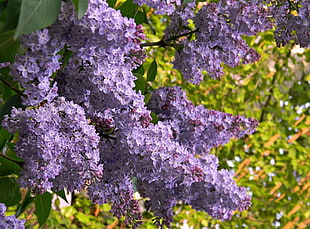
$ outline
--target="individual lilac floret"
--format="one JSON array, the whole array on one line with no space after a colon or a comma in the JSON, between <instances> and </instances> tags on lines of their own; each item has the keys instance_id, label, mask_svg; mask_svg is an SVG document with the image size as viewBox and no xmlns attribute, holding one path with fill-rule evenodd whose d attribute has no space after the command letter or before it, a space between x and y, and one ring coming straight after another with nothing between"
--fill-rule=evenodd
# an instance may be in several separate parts
<instances>
[{"instance_id":1,"label":"individual lilac floret","mask_svg":"<svg viewBox=\"0 0 310 229\"><path fill-rule=\"evenodd\" d=\"M6 204L0 203L0 228L3 229L23 229L26 227L24 226L25 220L18 220L14 215L10 216L5 216L5 213L7 209L5 205Z\"/></svg>"},{"instance_id":2,"label":"individual lilac floret","mask_svg":"<svg viewBox=\"0 0 310 229\"><path fill-rule=\"evenodd\" d=\"M168 122L172 127L175 140L189 149L193 149L197 154L204 155L209 152L212 148L225 144L233 138L240 138L247 134L252 134L259 123L254 119L250 118L246 118L240 115L236 116L229 114L217 111L205 109L203 106L194 106L191 101L188 100L184 91L179 87L164 87L155 90L148 104L147 103L148 108L156 114L161 121Z\"/></svg>"},{"instance_id":3,"label":"individual lilac floret","mask_svg":"<svg viewBox=\"0 0 310 229\"><path fill-rule=\"evenodd\" d=\"M99 161L99 152L97 148L99 141L99 137L95 131L95 126L89 125L89 121L85 117L84 109L72 102L67 102L64 98L60 97L52 103L44 105L34 109L27 109L25 110L13 108L10 116L6 115L2 125L12 133L19 132L19 138L15 147L17 156L24 160L24 164L19 181L22 186L31 188L38 193L42 193L49 189L58 190L66 188L70 191L83 189L86 183L91 183L95 178L100 176L102 172L102 167L97 165Z\"/></svg>"}]
</instances>

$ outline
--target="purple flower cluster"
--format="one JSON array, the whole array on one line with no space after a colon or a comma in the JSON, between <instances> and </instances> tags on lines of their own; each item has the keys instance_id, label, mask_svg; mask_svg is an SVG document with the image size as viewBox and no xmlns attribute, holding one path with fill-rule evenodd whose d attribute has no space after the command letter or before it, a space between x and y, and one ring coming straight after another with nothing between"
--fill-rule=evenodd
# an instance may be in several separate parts
<instances>
[{"instance_id":1,"label":"purple flower cluster","mask_svg":"<svg viewBox=\"0 0 310 229\"><path fill-rule=\"evenodd\" d=\"M172 36L173 37L190 32L190 28L188 26L189 23L188 20L194 18L194 13L195 3L193 2L182 6L178 6L170 17L170 21L169 25L165 28L165 38L170 40Z\"/></svg>"},{"instance_id":2,"label":"purple flower cluster","mask_svg":"<svg viewBox=\"0 0 310 229\"><path fill-rule=\"evenodd\" d=\"M127 137L131 154L136 155L140 158L132 167L137 178L137 191L144 197L150 198L145 207L154 211L155 215L165 219L165 223L169 225L172 220L173 213L171 208L180 200L191 205L196 209L202 210L207 212L212 216L216 218L225 220L229 219L232 215L233 210L240 209L244 210L250 206L250 198L247 194L247 190L238 188L231 175L227 170L218 170L218 159L213 154L207 154L203 156L198 156L194 150L183 145L174 138L173 128L168 124L164 122L160 122L156 125L152 124L145 129L143 133L137 129L132 130L130 135ZM133 140L138 136L140 140Z\"/></svg>"},{"instance_id":3,"label":"purple flower cluster","mask_svg":"<svg viewBox=\"0 0 310 229\"><path fill-rule=\"evenodd\" d=\"M158 14L165 14L169 15L173 13L175 10L175 5L181 5L183 1L181 0L134 0L133 2L138 4L141 5L145 4L146 5L155 9L156 9L155 13Z\"/></svg>"},{"instance_id":4,"label":"purple flower cluster","mask_svg":"<svg viewBox=\"0 0 310 229\"><path fill-rule=\"evenodd\" d=\"M108 202L113 202L112 211L117 217L125 216L128 223L134 223L142 217L137 201L132 196L136 190L144 197L149 198L146 207L154 211L156 216L164 218L168 225L172 220L172 207L180 200L219 219L229 219L234 210L243 210L249 207L250 199L246 189L238 187L229 172L225 170L218 170L218 159L209 153L211 148L227 143L232 138L239 138L252 133L257 125L255 120L206 109L202 106L194 106L179 87L156 89L147 105L144 101L144 96L134 90L136 78L131 71L144 62L145 55L140 46L140 41L144 36L141 26L136 25L133 19L124 18L119 11L110 8L105 0L90 0L87 12L82 19L78 20L71 1L63 2L58 20L46 29L24 36L23 43L28 50L24 55L18 56L11 68L15 78L25 89L26 99L23 104L34 106L29 109L13 109L10 115L5 117L3 124L11 133L18 132L19 138L16 144L17 155L24 160L25 164L20 177L20 183L41 194L48 189L59 190L66 188L71 191L86 188L92 201L100 204ZM214 50L205 55L219 55L219 60L229 63L228 57L239 58L238 62L253 58L250 50L240 38L241 34L254 34L262 25L253 18L247 20L253 24L240 24L251 8L251 3L230 1L226 4L210 4L202 8L195 17L188 8L178 8L176 12L175 27L180 23L184 25L187 18L193 17L198 28L197 41L184 42L183 55L195 55L186 53L187 48L197 46L195 67L200 69L202 57L197 55L199 48ZM160 11L160 4L168 5L172 3L179 5L181 1L152 1ZM238 48L236 52L226 44L216 43L214 37L224 42L232 42ZM154 124L150 115L151 111L158 116L159 122ZM175 35L179 34L171 25L166 32ZM237 13L235 4L240 4L243 8ZM228 18L231 12L235 12L234 17ZM214 15L213 8L219 15ZM152 2L139 1L148 4Z\"/></svg>"},{"instance_id":5,"label":"purple flower cluster","mask_svg":"<svg viewBox=\"0 0 310 229\"><path fill-rule=\"evenodd\" d=\"M310 23L310 2L306 0L296 0L294 1L279 1L278 4L275 4L269 7L270 15L275 19L276 29L274 33L275 38L278 46L285 45L291 40L293 40L302 47L310 47L310 29L309 31Z\"/></svg>"},{"instance_id":6,"label":"purple flower cluster","mask_svg":"<svg viewBox=\"0 0 310 229\"><path fill-rule=\"evenodd\" d=\"M24 223L26 221L22 220L18 220L15 216L5 216L6 209L7 209L5 205L2 203L0 203L0 228L7 229L23 229L25 228Z\"/></svg>"},{"instance_id":7,"label":"purple flower cluster","mask_svg":"<svg viewBox=\"0 0 310 229\"><path fill-rule=\"evenodd\" d=\"M214 78L219 78L223 73L222 63L232 67L258 61L260 56L254 49L250 48L242 38L241 35L245 35L250 36L272 28L272 24L268 17L268 13L264 6L255 2L230 0L228 1L221 1L218 3L210 3L203 6L193 18L196 29L196 39L192 41L184 40L179 44L183 46L182 50L178 50L175 56L174 67L180 70L186 80L195 84L199 84L203 79L202 71L205 70L208 74ZM171 15L172 23L177 26L181 23L175 23L175 14L180 14L177 12ZM188 19L188 17L184 17L185 23ZM173 30L177 31L178 27Z\"/></svg>"},{"instance_id":8,"label":"purple flower cluster","mask_svg":"<svg viewBox=\"0 0 310 229\"><path fill-rule=\"evenodd\" d=\"M129 178L123 176L120 180L115 180L115 177L109 177L105 174L105 178L100 180L100 182L97 182L90 186L88 190L90 197L94 203L100 204L107 203L107 202L112 203L112 207L111 211L116 217L120 218L125 216L125 223L131 224L135 227L139 226L142 218L140 208L138 202L134 197L134 190Z\"/></svg>"},{"instance_id":9,"label":"purple flower cluster","mask_svg":"<svg viewBox=\"0 0 310 229\"><path fill-rule=\"evenodd\" d=\"M204 156L206 154L213 148L227 143L232 138L240 138L247 134L252 134L258 125L257 120L250 118L246 118L240 115L236 116L218 111L210 110L205 109L203 106L195 106L187 99L184 91L179 87L165 87L155 90L148 104L148 108L156 114L160 120L168 123L172 127L174 139L187 148L187 149L192 150L197 154Z\"/></svg>"},{"instance_id":10,"label":"purple flower cluster","mask_svg":"<svg viewBox=\"0 0 310 229\"><path fill-rule=\"evenodd\" d=\"M52 81L51 77L60 67L58 52L63 48L64 44L62 41L55 38L53 33L50 33L48 29L43 29L43 30L32 33L26 36L22 37L22 45L27 50L25 54L16 57L14 63L11 67L10 75L14 76L14 80L18 81L24 89L25 98L23 96L23 104L32 106L38 104L42 101L45 100L49 102L53 100L57 95L57 87L56 83Z\"/></svg>"},{"instance_id":11,"label":"purple flower cluster","mask_svg":"<svg viewBox=\"0 0 310 229\"><path fill-rule=\"evenodd\" d=\"M76 190L82 190L86 183L91 183L102 175L102 166L98 165L99 159L99 153L98 149L99 137L95 131L95 127L85 118L85 113L83 108L71 102L67 102L63 97L59 97L51 103L42 105L36 109L27 109L25 110L13 108L10 116L6 116L2 125L12 133L18 132L19 136L15 149L18 156L23 159L25 164L22 171L19 181L23 187L29 187L39 193L43 193L49 189L52 189L57 191L66 188L71 191Z\"/></svg>"},{"instance_id":12,"label":"purple flower cluster","mask_svg":"<svg viewBox=\"0 0 310 229\"><path fill-rule=\"evenodd\" d=\"M110 195L109 189L121 189L124 185L124 177L135 177L137 181L136 188L143 197L149 198L146 207L154 211L155 215L165 219L165 223L169 224L172 220L172 207L176 204L177 200L181 200L207 212L214 217L221 219L229 219L232 215L232 211L237 209L243 210L250 206L250 199L245 189L237 187L232 178L232 174L225 170L218 171L218 160L214 155L208 154L207 149L214 147L212 141L222 144L226 143L230 137L240 137L247 133L253 132L257 124L255 120L249 119L239 116L235 117L219 112L212 119L213 113L200 107L195 108L179 87L173 88L162 88L155 91L148 105L151 110L157 114L160 120L157 124L141 122L137 122L134 118L132 109L125 108L108 110L102 120L103 129L110 133L100 145L101 151L105 153L100 155L105 170L100 182L92 184L89 188L90 198L101 204L109 200L114 202L116 197ZM195 134L201 129L210 129L204 138L205 133ZM195 126L199 121L203 121L195 132ZM189 119L192 117L197 118L198 114L202 114L199 120ZM132 189L134 184L124 186ZM203 145L198 145L203 141L208 141ZM122 207L127 210L128 204ZM186 136L191 139L185 140ZM199 198L204 199L203 203Z\"/></svg>"}]
</instances>

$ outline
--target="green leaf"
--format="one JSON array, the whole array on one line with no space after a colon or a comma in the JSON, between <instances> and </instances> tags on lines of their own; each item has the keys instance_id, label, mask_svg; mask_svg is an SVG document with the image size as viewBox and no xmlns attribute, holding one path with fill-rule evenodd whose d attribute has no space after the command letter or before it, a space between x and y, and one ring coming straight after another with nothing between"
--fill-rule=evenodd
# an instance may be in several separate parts
<instances>
[{"instance_id":1,"label":"green leaf","mask_svg":"<svg viewBox=\"0 0 310 229\"><path fill-rule=\"evenodd\" d=\"M145 212L144 211L142 215L144 219L151 219L155 216L151 213L146 211Z\"/></svg>"},{"instance_id":2,"label":"green leaf","mask_svg":"<svg viewBox=\"0 0 310 229\"><path fill-rule=\"evenodd\" d=\"M35 196L35 213L38 219L40 227L45 224L46 221L50 213L51 209L52 198L52 194L48 192L43 193L45 194Z\"/></svg>"},{"instance_id":3,"label":"green leaf","mask_svg":"<svg viewBox=\"0 0 310 229\"><path fill-rule=\"evenodd\" d=\"M19 48L19 41L14 40L13 35L14 37L14 31L6 31L8 32L1 33L0 40L0 62L12 62Z\"/></svg>"},{"instance_id":4,"label":"green leaf","mask_svg":"<svg viewBox=\"0 0 310 229\"><path fill-rule=\"evenodd\" d=\"M17 28L15 33L14 38L15 39L21 35L30 33L48 26L55 22L57 18L60 11L61 0L23 0L21 6L21 10L20 14Z\"/></svg>"},{"instance_id":5,"label":"green leaf","mask_svg":"<svg viewBox=\"0 0 310 229\"><path fill-rule=\"evenodd\" d=\"M107 0L108 5L113 8L115 5L117 1L118 0Z\"/></svg>"},{"instance_id":6,"label":"green leaf","mask_svg":"<svg viewBox=\"0 0 310 229\"><path fill-rule=\"evenodd\" d=\"M136 13L136 14L134 18L136 24L148 23L147 22L147 17L146 12L138 10Z\"/></svg>"},{"instance_id":7,"label":"green leaf","mask_svg":"<svg viewBox=\"0 0 310 229\"><path fill-rule=\"evenodd\" d=\"M159 120L157 116L154 112L150 112L152 113L150 114L152 118L152 121L151 122L155 124L157 124Z\"/></svg>"},{"instance_id":8,"label":"green leaf","mask_svg":"<svg viewBox=\"0 0 310 229\"><path fill-rule=\"evenodd\" d=\"M66 197L66 195L64 190L59 190L61 191L54 192L54 193L63 199L68 203L69 203Z\"/></svg>"},{"instance_id":9,"label":"green leaf","mask_svg":"<svg viewBox=\"0 0 310 229\"><path fill-rule=\"evenodd\" d=\"M145 72L144 69L143 65L140 66L132 71L134 73L138 73L142 75L144 75Z\"/></svg>"},{"instance_id":10,"label":"green leaf","mask_svg":"<svg viewBox=\"0 0 310 229\"><path fill-rule=\"evenodd\" d=\"M0 127L0 150L2 153L2 150L6 143L12 135L11 133L10 133L2 127Z\"/></svg>"},{"instance_id":11,"label":"green leaf","mask_svg":"<svg viewBox=\"0 0 310 229\"><path fill-rule=\"evenodd\" d=\"M78 19L81 19L84 15L86 12L88 8L88 0L72 0L73 3L78 14Z\"/></svg>"},{"instance_id":12,"label":"green leaf","mask_svg":"<svg viewBox=\"0 0 310 229\"><path fill-rule=\"evenodd\" d=\"M144 102L147 104L149 101L152 95L151 93L148 93L144 95Z\"/></svg>"},{"instance_id":13,"label":"green leaf","mask_svg":"<svg viewBox=\"0 0 310 229\"><path fill-rule=\"evenodd\" d=\"M151 63L151 64L148 70L147 75L147 80L150 81L154 81L157 74L157 64L155 60Z\"/></svg>"},{"instance_id":14,"label":"green leaf","mask_svg":"<svg viewBox=\"0 0 310 229\"><path fill-rule=\"evenodd\" d=\"M72 206L69 206L61 208L61 214L68 218L71 217L77 213L77 210Z\"/></svg>"},{"instance_id":15,"label":"green leaf","mask_svg":"<svg viewBox=\"0 0 310 229\"><path fill-rule=\"evenodd\" d=\"M20 187L19 186L16 182L15 179L8 177L3 177L1 178L0 179L0 203L5 203L6 206L12 206L18 203L21 199Z\"/></svg>"},{"instance_id":16,"label":"green leaf","mask_svg":"<svg viewBox=\"0 0 310 229\"><path fill-rule=\"evenodd\" d=\"M145 80L143 76L144 75L142 75L138 73L133 73L137 78L134 82L136 86L135 85L134 90L138 91L136 92L141 91L141 94L144 94L145 92Z\"/></svg>"},{"instance_id":17,"label":"green leaf","mask_svg":"<svg viewBox=\"0 0 310 229\"><path fill-rule=\"evenodd\" d=\"M78 212L75 216L79 221L85 224L89 224L91 223L90 216L83 213L82 212Z\"/></svg>"},{"instance_id":18,"label":"green leaf","mask_svg":"<svg viewBox=\"0 0 310 229\"><path fill-rule=\"evenodd\" d=\"M134 18L138 9L138 5L132 2L132 0L128 0L126 1L121 5L119 9L121 12L121 13L124 17L133 18Z\"/></svg>"},{"instance_id":19,"label":"green leaf","mask_svg":"<svg viewBox=\"0 0 310 229\"><path fill-rule=\"evenodd\" d=\"M0 157L0 176L5 176L13 174L18 174L20 172L21 168L21 166L14 162L2 157Z\"/></svg>"},{"instance_id":20,"label":"green leaf","mask_svg":"<svg viewBox=\"0 0 310 229\"><path fill-rule=\"evenodd\" d=\"M17 208L15 216L17 217L21 215L26 209L33 201L34 198L30 196L30 191L29 189L23 201Z\"/></svg>"},{"instance_id":21,"label":"green leaf","mask_svg":"<svg viewBox=\"0 0 310 229\"><path fill-rule=\"evenodd\" d=\"M21 0L9 0L7 6L7 14L6 21L1 29L2 32L7 31L16 28L18 22L19 14L20 14Z\"/></svg>"}]
</instances>

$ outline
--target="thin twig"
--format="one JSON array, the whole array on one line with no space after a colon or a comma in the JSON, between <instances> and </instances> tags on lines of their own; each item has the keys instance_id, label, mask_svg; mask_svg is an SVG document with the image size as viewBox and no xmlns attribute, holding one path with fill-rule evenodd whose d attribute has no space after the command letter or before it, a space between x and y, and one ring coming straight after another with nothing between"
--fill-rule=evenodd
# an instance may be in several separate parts
<instances>
[{"instance_id":1,"label":"thin twig","mask_svg":"<svg viewBox=\"0 0 310 229\"><path fill-rule=\"evenodd\" d=\"M197 32L199 30L198 29L185 33L171 37L167 39L164 39L164 38L159 41L155 42L145 43L140 44L140 46L141 48L151 46L158 46L163 47L170 46L169 42L172 41L174 41L181 37L188 36L192 34Z\"/></svg>"}]
</instances>

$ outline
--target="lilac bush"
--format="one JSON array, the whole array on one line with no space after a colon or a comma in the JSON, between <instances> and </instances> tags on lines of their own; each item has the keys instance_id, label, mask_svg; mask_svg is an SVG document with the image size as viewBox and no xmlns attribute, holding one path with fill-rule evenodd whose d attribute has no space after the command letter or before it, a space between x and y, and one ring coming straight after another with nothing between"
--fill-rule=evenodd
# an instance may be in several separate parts
<instances>
[{"instance_id":1,"label":"lilac bush","mask_svg":"<svg viewBox=\"0 0 310 229\"><path fill-rule=\"evenodd\" d=\"M135 77L132 71L142 65L146 57L141 40L146 39L141 26L135 23L134 19L123 17L121 12L112 8L103 0L90 0L86 14L79 21L71 1L62 2L61 11L56 22L47 28L23 36L21 40L26 53L17 56L11 66L11 74L24 89L23 103L28 109L13 108L10 115L6 115L2 125L12 133L19 133L15 148L16 154L25 162L19 178L20 185L40 194L48 190L58 191L65 188L71 191L86 189L91 200L99 204L113 202L112 211L116 217L126 217L126 223L139 226L141 214L137 200L132 196L136 190L147 200L145 208L153 211L156 217L162 218L167 226L173 221L173 208L180 200L196 209L204 211L216 219L229 220L235 210L243 211L249 208L251 198L246 188L238 187L231 172L219 168L219 162L216 156L210 153L211 149L227 143L233 138L238 139L255 132L258 122L254 119L207 109L202 106L195 106L180 87L164 87L156 89L147 103L141 91L135 90ZM291 16L287 14L291 6L284 5L267 7L260 1L232 0L206 4L196 11L195 0L188 4L184 1L136 1L137 4L157 8L157 13L170 15L170 23L166 29L163 43L177 48L173 67L180 70L187 81L197 84L203 80L203 70L216 79L223 74L223 63L232 67L259 60L259 54L247 45L242 36L251 36L271 28L273 21L268 17L274 13L276 25L281 27L275 32L277 41L281 44L286 44L288 40L294 39L305 47L309 44L308 35L309 4L302 2L298 16ZM293 36L290 30L294 23L300 25ZM279 11L288 17L282 21L275 15ZM193 19L195 29L189 29L188 19ZM284 36L281 31L282 25L287 26L288 32ZM177 40L181 36L189 36L189 39Z\"/></svg>"}]
</instances>

